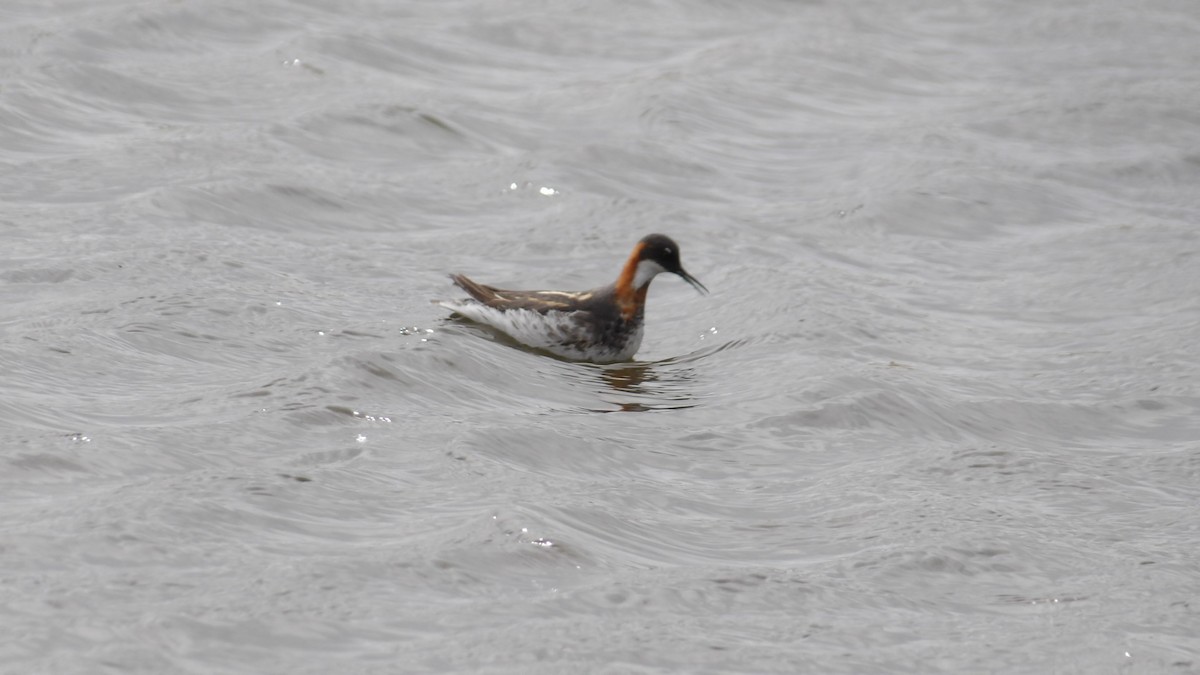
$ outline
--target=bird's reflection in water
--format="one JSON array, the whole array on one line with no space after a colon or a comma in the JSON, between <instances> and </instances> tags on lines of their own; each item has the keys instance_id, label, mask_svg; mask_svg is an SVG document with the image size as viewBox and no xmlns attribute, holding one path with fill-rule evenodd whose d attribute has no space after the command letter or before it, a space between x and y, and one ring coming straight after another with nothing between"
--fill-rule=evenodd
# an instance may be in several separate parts
<instances>
[{"instance_id":1,"label":"bird's reflection in water","mask_svg":"<svg viewBox=\"0 0 1200 675\"><path fill-rule=\"evenodd\" d=\"M603 396L619 408L616 409L597 410L594 412L642 412L691 408L697 405L696 399L691 392L694 378L694 371L677 363L662 362L658 363L641 363L600 366L598 371L601 379L607 386L613 396Z\"/></svg>"},{"instance_id":2,"label":"bird's reflection in water","mask_svg":"<svg viewBox=\"0 0 1200 675\"><path fill-rule=\"evenodd\" d=\"M659 378L652 370L652 364L623 364L618 366L604 367L601 371L601 376L612 389L623 392L638 392L643 384L648 380L655 381Z\"/></svg>"}]
</instances>

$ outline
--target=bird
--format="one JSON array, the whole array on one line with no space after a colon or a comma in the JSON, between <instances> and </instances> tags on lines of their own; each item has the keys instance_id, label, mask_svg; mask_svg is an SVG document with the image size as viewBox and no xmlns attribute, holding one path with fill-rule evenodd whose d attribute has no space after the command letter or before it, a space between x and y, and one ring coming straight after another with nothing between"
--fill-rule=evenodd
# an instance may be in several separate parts
<instances>
[{"instance_id":1,"label":"bird","mask_svg":"<svg viewBox=\"0 0 1200 675\"><path fill-rule=\"evenodd\" d=\"M704 295L709 290L684 269L680 261L680 248L669 236L651 233L636 244L614 283L587 291L548 291L506 290L478 283L461 274L452 274L450 279L471 298L433 301L461 316L501 331L522 344L570 360L604 364L630 361L640 347L644 332L644 308L649 285L658 274L668 272L679 276Z\"/></svg>"}]
</instances>

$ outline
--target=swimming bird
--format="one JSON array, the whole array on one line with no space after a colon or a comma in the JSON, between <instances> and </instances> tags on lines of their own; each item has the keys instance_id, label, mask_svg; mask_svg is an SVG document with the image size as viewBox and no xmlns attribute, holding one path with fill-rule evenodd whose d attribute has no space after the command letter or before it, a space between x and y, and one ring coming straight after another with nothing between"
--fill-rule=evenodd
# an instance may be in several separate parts
<instances>
[{"instance_id":1,"label":"swimming bird","mask_svg":"<svg viewBox=\"0 0 1200 675\"><path fill-rule=\"evenodd\" d=\"M663 234L651 234L638 241L615 283L588 291L525 291L500 289L478 283L460 274L450 275L454 283L469 294L471 298L436 302L464 317L499 330L522 344L573 360L609 363L629 361L639 348L643 337L645 300L650 283L659 273L668 272L678 275L702 293L709 292L706 287L684 270L681 264L678 244Z\"/></svg>"}]
</instances>

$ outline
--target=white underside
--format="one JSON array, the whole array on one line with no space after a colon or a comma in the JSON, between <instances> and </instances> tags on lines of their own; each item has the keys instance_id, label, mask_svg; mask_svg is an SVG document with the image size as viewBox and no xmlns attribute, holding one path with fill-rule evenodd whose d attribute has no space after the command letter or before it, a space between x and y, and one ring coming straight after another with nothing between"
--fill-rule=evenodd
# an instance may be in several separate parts
<instances>
[{"instance_id":1,"label":"white underside","mask_svg":"<svg viewBox=\"0 0 1200 675\"><path fill-rule=\"evenodd\" d=\"M438 304L476 322L490 326L508 335L522 344L549 352L568 359L610 363L630 360L640 347L643 334L642 326L638 326L622 349L605 348L599 345L580 346L589 342L581 333L584 327L572 319L570 313L550 310L544 314L523 309L498 310L469 299L442 301Z\"/></svg>"}]
</instances>

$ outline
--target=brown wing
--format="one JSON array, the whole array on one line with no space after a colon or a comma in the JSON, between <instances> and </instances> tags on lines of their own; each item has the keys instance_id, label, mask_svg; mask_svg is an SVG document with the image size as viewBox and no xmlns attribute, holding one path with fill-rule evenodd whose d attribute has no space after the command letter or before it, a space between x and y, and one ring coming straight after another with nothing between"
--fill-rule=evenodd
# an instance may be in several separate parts
<instances>
[{"instance_id":1,"label":"brown wing","mask_svg":"<svg viewBox=\"0 0 1200 675\"><path fill-rule=\"evenodd\" d=\"M476 300L493 308L504 310L521 308L544 313L551 310L567 311L581 309L584 303L592 298L594 292L530 291L521 291L500 289L475 282L463 275L451 275L452 281Z\"/></svg>"},{"instance_id":2,"label":"brown wing","mask_svg":"<svg viewBox=\"0 0 1200 675\"><path fill-rule=\"evenodd\" d=\"M497 297L498 289L478 283L461 274L450 275L454 283L478 301L487 304Z\"/></svg>"}]
</instances>

